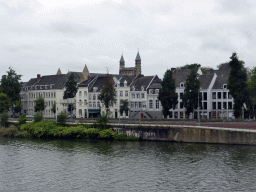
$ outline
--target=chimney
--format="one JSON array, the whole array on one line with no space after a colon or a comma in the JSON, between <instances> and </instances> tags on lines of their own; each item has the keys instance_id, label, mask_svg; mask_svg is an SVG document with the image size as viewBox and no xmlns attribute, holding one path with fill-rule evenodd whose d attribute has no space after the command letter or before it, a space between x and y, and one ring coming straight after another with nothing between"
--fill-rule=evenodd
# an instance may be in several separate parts
<instances>
[{"instance_id":1,"label":"chimney","mask_svg":"<svg viewBox=\"0 0 256 192\"><path fill-rule=\"evenodd\" d=\"M37 74L37 83L40 79L40 74Z\"/></svg>"},{"instance_id":2,"label":"chimney","mask_svg":"<svg viewBox=\"0 0 256 192\"><path fill-rule=\"evenodd\" d=\"M176 69L177 68L171 68L171 70L173 73Z\"/></svg>"}]
</instances>

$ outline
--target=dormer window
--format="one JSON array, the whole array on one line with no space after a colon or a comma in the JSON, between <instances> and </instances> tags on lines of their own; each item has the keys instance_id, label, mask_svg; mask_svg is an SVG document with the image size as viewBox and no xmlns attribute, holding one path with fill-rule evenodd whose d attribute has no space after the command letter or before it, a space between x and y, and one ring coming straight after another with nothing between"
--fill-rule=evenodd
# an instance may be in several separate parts
<instances>
[{"instance_id":1,"label":"dormer window","mask_svg":"<svg viewBox=\"0 0 256 192\"><path fill-rule=\"evenodd\" d=\"M141 90L144 91L144 87L142 85Z\"/></svg>"},{"instance_id":2,"label":"dormer window","mask_svg":"<svg viewBox=\"0 0 256 192\"><path fill-rule=\"evenodd\" d=\"M127 87L127 81L125 79L124 83L124 87Z\"/></svg>"},{"instance_id":3,"label":"dormer window","mask_svg":"<svg viewBox=\"0 0 256 192\"><path fill-rule=\"evenodd\" d=\"M227 84L223 84L223 89L227 89Z\"/></svg>"},{"instance_id":4,"label":"dormer window","mask_svg":"<svg viewBox=\"0 0 256 192\"><path fill-rule=\"evenodd\" d=\"M42 85L41 84L40 89L42 89Z\"/></svg>"},{"instance_id":5,"label":"dormer window","mask_svg":"<svg viewBox=\"0 0 256 192\"><path fill-rule=\"evenodd\" d=\"M149 93L152 94L153 94L153 89L149 89Z\"/></svg>"},{"instance_id":6,"label":"dormer window","mask_svg":"<svg viewBox=\"0 0 256 192\"><path fill-rule=\"evenodd\" d=\"M135 87L133 87L133 91L135 91Z\"/></svg>"},{"instance_id":7,"label":"dormer window","mask_svg":"<svg viewBox=\"0 0 256 192\"><path fill-rule=\"evenodd\" d=\"M98 87L93 87L93 92L96 92L98 89Z\"/></svg>"},{"instance_id":8,"label":"dormer window","mask_svg":"<svg viewBox=\"0 0 256 192\"><path fill-rule=\"evenodd\" d=\"M156 89L155 92L155 94L158 94L159 90L160 89Z\"/></svg>"},{"instance_id":9,"label":"dormer window","mask_svg":"<svg viewBox=\"0 0 256 192\"><path fill-rule=\"evenodd\" d=\"M181 82L180 85L180 87L184 87L184 82Z\"/></svg>"}]
</instances>

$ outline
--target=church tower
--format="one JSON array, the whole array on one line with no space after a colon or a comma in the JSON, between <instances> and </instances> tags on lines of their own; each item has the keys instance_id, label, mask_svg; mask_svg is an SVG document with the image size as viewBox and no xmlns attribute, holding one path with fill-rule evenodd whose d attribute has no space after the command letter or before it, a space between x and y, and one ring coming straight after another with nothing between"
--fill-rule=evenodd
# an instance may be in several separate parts
<instances>
[{"instance_id":1,"label":"church tower","mask_svg":"<svg viewBox=\"0 0 256 192\"><path fill-rule=\"evenodd\" d=\"M119 71L120 71L125 68L125 62L122 54L120 61L120 66Z\"/></svg>"},{"instance_id":2,"label":"church tower","mask_svg":"<svg viewBox=\"0 0 256 192\"><path fill-rule=\"evenodd\" d=\"M137 76L141 74L141 60L139 52L139 50L135 59L135 68L136 72L135 76Z\"/></svg>"}]
</instances>

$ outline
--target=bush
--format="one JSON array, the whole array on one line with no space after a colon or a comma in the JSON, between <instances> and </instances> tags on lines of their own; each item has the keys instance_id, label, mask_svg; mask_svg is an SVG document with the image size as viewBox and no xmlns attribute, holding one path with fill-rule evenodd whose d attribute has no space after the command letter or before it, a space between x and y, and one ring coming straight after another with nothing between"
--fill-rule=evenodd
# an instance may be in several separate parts
<instances>
[{"instance_id":1,"label":"bush","mask_svg":"<svg viewBox=\"0 0 256 192\"><path fill-rule=\"evenodd\" d=\"M99 136L100 139L109 140L113 140L115 136L116 134L117 136L117 133L110 129L108 129L100 131Z\"/></svg>"},{"instance_id":2,"label":"bush","mask_svg":"<svg viewBox=\"0 0 256 192\"><path fill-rule=\"evenodd\" d=\"M0 122L1 126L6 127L8 126L8 121L9 115L7 111L4 111L1 115L0 120L2 121Z\"/></svg>"},{"instance_id":3,"label":"bush","mask_svg":"<svg viewBox=\"0 0 256 192\"><path fill-rule=\"evenodd\" d=\"M16 133L18 130L16 127L11 127L13 128L2 128L0 131L0 136L9 137L14 137Z\"/></svg>"},{"instance_id":4,"label":"bush","mask_svg":"<svg viewBox=\"0 0 256 192\"><path fill-rule=\"evenodd\" d=\"M62 111L57 118L57 123L64 126L65 124L66 126L67 118L68 118L68 114L64 111Z\"/></svg>"},{"instance_id":5,"label":"bush","mask_svg":"<svg viewBox=\"0 0 256 192\"><path fill-rule=\"evenodd\" d=\"M107 129L107 124L109 121L108 114L105 115L100 117L97 122L97 128L102 129Z\"/></svg>"},{"instance_id":6,"label":"bush","mask_svg":"<svg viewBox=\"0 0 256 192\"><path fill-rule=\"evenodd\" d=\"M43 115L42 111L37 112L34 116L34 123L35 123L39 122L43 120Z\"/></svg>"},{"instance_id":7,"label":"bush","mask_svg":"<svg viewBox=\"0 0 256 192\"><path fill-rule=\"evenodd\" d=\"M27 120L26 118L26 114L25 113L23 114L19 117L19 125L25 124Z\"/></svg>"}]
</instances>

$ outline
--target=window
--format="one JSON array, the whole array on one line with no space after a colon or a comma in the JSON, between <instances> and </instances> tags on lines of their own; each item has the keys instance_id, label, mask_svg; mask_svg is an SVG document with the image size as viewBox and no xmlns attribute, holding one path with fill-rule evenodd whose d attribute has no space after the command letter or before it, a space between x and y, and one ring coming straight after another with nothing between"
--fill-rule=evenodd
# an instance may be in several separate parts
<instances>
[{"instance_id":1,"label":"window","mask_svg":"<svg viewBox=\"0 0 256 192\"><path fill-rule=\"evenodd\" d=\"M227 109L227 102L223 102L223 109Z\"/></svg>"},{"instance_id":2,"label":"window","mask_svg":"<svg viewBox=\"0 0 256 192\"><path fill-rule=\"evenodd\" d=\"M84 100L84 106L86 106L87 102L87 100Z\"/></svg>"},{"instance_id":3,"label":"window","mask_svg":"<svg viewBox=\"0 0 256 192\"><path fill-rule=\"evenodd\" d=\"M120 91L120 96L123 96L123 91Z\"/></svg>"},{"instance_id":4,"label":"window","mask_svg":"<svg viewBox=\"0 0 256 192\"><path fill-rule=\"evenodd\" d=\"M227 89L227 84L223 84L223 89Z\"/></svg>"},{"instance_id":5,"label":"window","mask_svg":"<svg viewBox=\"0 0 256 192\"><path fill-rule=\"evenodd\" d=\"M104 103L102 102L101 106L102 104L102 107L104 107Z\"/></svg>"},{"instance_id":6,"label":"window","mask_svg":"<svg viewBox=\"0 0 256 192\"><path fill-rule=\"evenodd\" d=\"M213 92L212 95L212 99L216 99L216 92Z\"/></svg>"},{"instance_id":7,"label":"window","mask_svg":"<svg viewBox=\"0 0 256 192\"><path fill-rule=\"evenodd\" d=\"M131 95L132 98L135 98L135 94L133 92Z\"/></svg>"},{"instance_id":8,"label":"window","mask_svg":"<svg viewBox=\"0 0 256 192\"><path fill-rule=\"evenodd\" d=\"M89 95L89 100L93 99L92 98L92 95L90 93Z\"/></svg>"},{"instance_id":9,"label":"window","mask_svg":"<svg viewBox=\"0 0 256 192\"><path fill-rule=\"evenodd\" d=\"M221 99L221 92L218 92L218 99Z\"/></svg>"},{"instance_id":10,"label":"window","mask_svg":"<svg viewBox=\"0 0 256 192\"><path fill-rule=\"evenodd\" d=\"M203 109L207 109L207 102L203 102Z\"/></svg>"},{"instance_id":11,"label":"window","mask_svg":"<svg viewBox=\"0 0 256 192\"><path fill-rule=\"evenodd\" d=\"M96 102L94 100L93 104L93 108L97 107L96 106Z\"/></svg>"},{"instance_id":12,"label":"window","mask_svg":"<svg viewBox=\"0 0 256 192\"><path fill-rule=\"evenodd\" d=\"M79 97L83 96L82 95L82 91L79 91Z\"/></svg>"},{"instance_id":13,"label":"window","mask_svg":"<svg viewBox=\"0 0 256 192\"><path fill-rule=\"evenodd\" d=\"M227 92L223 92L223 99L227 99Z\"/></svg>"},{"instance_id":14,"label":"window","mask_svg":"<svg viewBox=\"0 0 256 192\"><path fill-rule=\"evenodd\" d=\"M128 96L128 91L125 91L125 96Z\"/></svg>"},{"instance_id":15,"label":"window","mask_svg":"<svg viewBox=\"0 0 256 192\"><path fill-rule=\"evenodd\" d=\"M137 94L137 98L140 98L140 94L137 93L136 96Z\"/></svg>"},{"instance_id":16,"label":"window","mask_svg":"<svg viewBox=\"0 0 256 192\"><path fill-rule=\"evenodd\" d=\"M184 82L181 82L180 85L180 87L184 87Z\"/></svg>"},{"instance_id":17,"label":"window","mask_svg":"<svg viewBox=\"0 0 256 192\"><path fill-rule=\"evenodd\" d=\"M180 109L183 109L183 102L180 102Z\"/></svg>"},{"instance_id":18,"label":"window","mask_svg":"<svg viewBox=\"0 0 256 192\"><path fill-rule=\"evenodd\" d=\"M218 102L218 109L221 109L221 102Z\"/></svg>"},{"instance_id":19,"label":"window","mask_svg":"<svg viewBox=\"0 0 256 192\"><path fill-rule=\"evenodd\" d=\"M100 108L100 102L98 100L97 105L97 107Z\"/></svg>"},{"instance_id":20,"label":"window","mask_svg":"<svg viewBox=\"0 0 256 192\"><path fill-rule=\"evenodd\" d=\"M141 98L145 98L145 94L143 92L141 95Z\"/></svg>"},{"instance_id":21,"label":"window","mask_svg":"<svg viewBox=\"0 0 256 192\"><path fill-rule=\"evenodd\" d=\"M228 92L228 99L232 99L232 95Z\"/></svg>"},{"instance_id":22,"label":"window","mask_svg":"<svg viewBox=\"0 0 256 192\"><path fill-rule=\"evenodd\" d=\"M97 95L93 94L93 100L96 100L96 96Z\"/></svg>"},{"instance_id":23,"label":"window","mask_svg":"<svg viewBox=\"0 0 256 192\"><path fill-rule=\"evenodd\" d=\"M90 100L89 105L89 107L92 107L92 102Z\"/></svg>"},{"instance_id":24,"label":"window","mask_svg":"<svg viewBox=\"0 0 256 192\"><path fill-rule=\"evenodd\" d=\"M232 102L228 102L228 109L232 109Z\"/></svg>"},{"instance_id":25,"label":"window","mask_svg":"<svg viewBox=\"0 0 256 192\"><path fill-rule=\"evenodd\" d=\"M88 96L87 95L87 91L84 91L84 97Z\"/></svg>"},{"instance_id":26,"label":"window","mask_svg":"<svg viewBox=\"0 0 256 192\"><path fill-rule=\"evenodd\" d=\"M159 89L156 89L155 92L155 94L158 94L159 93Z\"/></svg>"},{"instance_id":27,"label":"window","mask_svg":"<svg viewBox=\"0 0 256 192\"><path fill-rule=\"evenodd\" d=\"M135 102L135 108L138 108L138 102Z\"/></svg>"},{"instance_id":28,"label":"window","mask_svg":"<svg viewBox=\"0 0 256 192\"><path fill-rule=\"evenodd\" d=\"M203 92L203 100L207 100L207 92Z\"/></svg>"},{"instance_id":29,"label":"window","mask_svg":"<svg viewBox=\"0 0 256 192\"><path fill-rule=\"evenodd\" d=\"M153 107L153 100L149 100L149 108L152 109Z\"/></svg>"},{"instance_id":30,"label":"window","mask_svg":"<svg viewBox=\"0 0 256 192\"><path fill-rule=\"evenodd\" d=\"M80 98L79 103L80 107L82 104L82 100Z\"/></svg>"},{"instance_id":31,"label":"window","mask_svg":"<svg viewBox=\"0 0 256 192\"><path fill-rule=\"evenodd\" d=\"M93 87L93 92L96 92L98 89L98 87Z\"/></svg>"},{"instance_id":32,"label":"window","mask_svg":"<svg viewBox=\"0 0 256 192\"><path fill-rule=\"evenodd\" d=\"M134 102L131 102L131 108L134 108Z\"/></svg>"},{"instance_id":33,"label":"window","mask_svg":"<svg viewBox=\"0 0 256 192\"><path fill-rule=\"evenodd\" d=\"M213 102L212 105L213 105L212 108L215 109L216 109L216 102Z\"/></svg>"},{"instance_id":34,"label":"window","mask_svg":"<svg viewBox=\"0 0 256 192\"><path fill-rule=\"evenodd\" d=\"M152 94L153 94L153 89L149 89L149 93Z\"/></svg>"},{"instance_id":35,"label":"window","mask_svg":"<svg viewBox=\"0 0 256 192\"><path fill-rule=\"evenodd\" d=\"M154 101L156 102L156 109L159 109L159 100Z\"/></svg>"}]
</instances>

